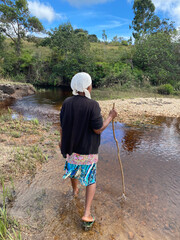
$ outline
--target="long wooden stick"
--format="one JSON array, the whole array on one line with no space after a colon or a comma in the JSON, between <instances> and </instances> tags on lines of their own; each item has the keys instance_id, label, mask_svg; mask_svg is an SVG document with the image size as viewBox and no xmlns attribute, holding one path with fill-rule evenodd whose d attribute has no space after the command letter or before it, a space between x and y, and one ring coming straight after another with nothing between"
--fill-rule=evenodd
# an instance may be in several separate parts
<instances>
[{"instance_id":1,"label":"long wooden stick","mask_svg":"<svg viewBox=\"0 0 180 240\"><path fill-rule=\"evenodd\" d=\"M115 135L114 120L113 118L112 123L113 133L114 139L116 143L117 148L118 158L120 166L122 179L122 183L123 193L121 198L125 198L126 199L125 193L125 189L124 176L122 161L121 162L120 154L119 145ZM115 107L115 103L113 103L113 110Z\"/></svg>"}]
</instances>

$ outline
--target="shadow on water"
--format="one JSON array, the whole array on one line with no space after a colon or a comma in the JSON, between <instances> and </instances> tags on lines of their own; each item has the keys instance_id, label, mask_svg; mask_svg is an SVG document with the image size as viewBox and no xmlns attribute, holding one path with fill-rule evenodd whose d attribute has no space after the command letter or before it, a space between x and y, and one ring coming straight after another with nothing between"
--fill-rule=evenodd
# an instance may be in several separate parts
<instances>
[{"instance_id":1,"label":"shadow on water","mask_svg":"<svg viewBox=\"0 0 180 240\"><path fill-rule=\"evenodd\" d=\"M113 137L111 124L102 134L98 166L97 183L97 190L93 205L93 212L96 217L96 224L89 233L83 232L81 225L80 219L83 213L84 199L85 190L82 186L80 189L80 196L76 199L72 198L71 194L70 183L66 184L62 178L64 161L58 153L56 158L48 161L36 175L30 184L25 178L17 187L17 198L11 210L11 214L20 219L22 223L31 225L31 232L24 234L24 239L31 239L35 240L48 239L74 239L120 240L127 239L165 240L176 240L180 239L180 210L179 206L180 200L180 119L171 118L157 117L154 125L150 125L139 128L119 123L115 124L116 136L119 142L122 161L124 169L127 200L125 203L121 203L119 199L122 193L120 169L117 157L117 150ZM50 120L57 124L59 120L59 110L61 103L70 93L63 93L60 99L58 89L56 97L54 91L48 92L42 92L30 97L26 97L12 105L12 108L18 112L29 118L37 117L46 120Z\"/></svg>"}]
</instances>

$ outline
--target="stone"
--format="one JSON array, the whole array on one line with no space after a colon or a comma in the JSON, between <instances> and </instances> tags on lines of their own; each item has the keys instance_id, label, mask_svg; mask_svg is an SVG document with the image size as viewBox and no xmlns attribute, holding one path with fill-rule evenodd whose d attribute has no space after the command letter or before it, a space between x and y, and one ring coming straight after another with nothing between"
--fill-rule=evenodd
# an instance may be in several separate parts
<instances>
[{"instance_id":1,"label":"stone","mask_svg":"<svg viewBox=\"0 0 180 240\"><path fill-rule=\"evenodd\" d=\"M129 232L128 235L128 239L130 240L134 239L134 233L133 232Z\"/></svg>"},{"instance_id":2,"label":"stone","mask_svg":"<svg viewBox=\"0 0 180 240\"><path fill-rule=\"evenodd\" d=\"M14 93L15 92L14 87L13 85L7 84L9 85L1 84L0 86L0 90L4 91L3 92L3 93L10 95Z\"/></svg>"},{"instance_id":3,"label":"stone","mask_svg":"<svg viewBox=\"0 0 180 240\"><path fill-rule=\"evenodd\" d=\"M11 83L13 84L0 84L0 100L1 102L9 99L19 99L23 97L24 96L30 95L35 93L36 91L34 87L32 85L28 84L17 84Z\"/></svg>"}]
</instances>

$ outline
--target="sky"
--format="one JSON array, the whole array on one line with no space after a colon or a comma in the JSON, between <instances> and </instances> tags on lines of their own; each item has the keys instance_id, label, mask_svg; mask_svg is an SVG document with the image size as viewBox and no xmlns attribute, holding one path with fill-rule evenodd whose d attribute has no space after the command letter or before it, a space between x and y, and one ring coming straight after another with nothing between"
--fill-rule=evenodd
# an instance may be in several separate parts
<instances>
[{"instance_id":1,"label":"sky","mask_svg":"<svg viewBox=\"0 0 180 240\"><path fill-rule=\"evenodd\" d=\"M96 34L99 39L102 39L102 31L105 30L107 35L108 40L112 40L113 36L123 37L128 40L132 34L132 30L129 29L129 25L131 25L132 20L134 16L132 8L133 4L133 0L29 0L28 2L31 15L39 18L46 30L49 30L59 26L59 25L67 22L71 23L74 29L79 28L86 30L91 34ZM156 8L156 14L161 18L168 18L173 21L175 21L175 26L178 27L180 26L180 0L152 0ZM43 37L44 34L37 35Z\"/></svg>"}]
</instances>

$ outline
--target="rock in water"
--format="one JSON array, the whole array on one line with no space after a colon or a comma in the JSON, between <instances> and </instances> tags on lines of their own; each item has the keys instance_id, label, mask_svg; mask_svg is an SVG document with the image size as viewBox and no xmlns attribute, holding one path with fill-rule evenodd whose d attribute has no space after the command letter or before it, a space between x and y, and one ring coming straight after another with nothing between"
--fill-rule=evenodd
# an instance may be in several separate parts
<instances>
[{"instance_id":1,"label":"rock in water","mask_svg":"<svg viewBox=\"0 0 180 240\"><path fill-rule=\"evenodd\" d=\"M30 95L35 93L36 91L34 87L30 84L26 84L10 83L0 83L0 102L2 102L6 100L13 99L19 99L23 97L24 96Z\"/></svg>"}]
</instances>

